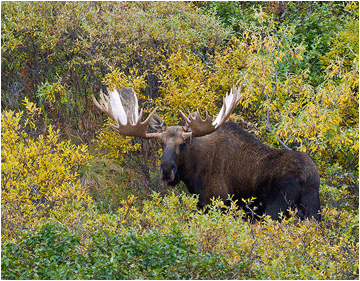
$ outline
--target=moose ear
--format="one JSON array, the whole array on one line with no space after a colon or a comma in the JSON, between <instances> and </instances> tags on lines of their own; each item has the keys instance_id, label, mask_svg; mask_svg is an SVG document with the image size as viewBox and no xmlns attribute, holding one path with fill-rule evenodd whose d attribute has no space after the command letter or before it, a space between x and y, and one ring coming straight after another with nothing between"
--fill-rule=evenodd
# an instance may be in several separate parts
<instances>
[{"instance_id":1,"label":"moose ear","mask_svg":"<svg viewBox=\"0 0 360 281\"><path fill-rule=\"evenodd\" d=\"M149 122L149 126L153 129L160 133L166 130L167 127L165 123L159 116L155 115L154 114Z\"/></svg>"},{"instance_id":2,"label":"moose ear","mask_svg":"<svg viewBox=\"0 0 360 281\"><path fill-rule=\"evenodd\" d=\"M191 128L189 127L187 123L183 126L182 127L184 132L191 132Z\"/></svg>"}]
</instances>

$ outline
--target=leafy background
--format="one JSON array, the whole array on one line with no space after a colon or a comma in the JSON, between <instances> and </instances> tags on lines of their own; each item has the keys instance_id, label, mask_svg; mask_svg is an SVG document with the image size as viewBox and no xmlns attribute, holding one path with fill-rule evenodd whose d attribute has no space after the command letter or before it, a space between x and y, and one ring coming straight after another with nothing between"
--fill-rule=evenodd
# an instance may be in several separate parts
<instances>
[{"instance_id":1,"label":"leafy background","mask_svg":"<svg viewBox=\"0 0 360 281\"><path fill-rule=\"evenodd\" d=\"M264 2L1 2L2 71L1 80L1 181L1 195L2 279L323 279L358 279L359 191L358 184L359 130L358 111L359 89L359 7L357 2ZM196 196L190 196L183 185L171 189L158 180L158 169L161 150L156 140L146 141L120 136L110 129L110 121L92 104L91 95L97 96L101 89L129 86L134 88L146 113L157 105L159 114L169 125L181 124L180 111L206 110L213 115L218 112L224 94L233 86L242 86L243 99L230 117L266 144L279 148L287 147L310 154L317 163L321 178L322 222L298 221L295 215L279 223L265 218L251 225L235 204L227 207L215 198L208 214L196 208ZM220 212L220 208L229 210L226 214Z\"/></svg>"}]
</instances>

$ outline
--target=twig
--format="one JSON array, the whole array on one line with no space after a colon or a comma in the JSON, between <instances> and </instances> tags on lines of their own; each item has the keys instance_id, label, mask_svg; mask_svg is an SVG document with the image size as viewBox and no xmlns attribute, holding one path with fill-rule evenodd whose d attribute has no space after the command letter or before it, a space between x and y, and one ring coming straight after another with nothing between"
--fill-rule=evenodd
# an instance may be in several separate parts
<instances>
[{"instance_id":1,"label":"twig","mask_svg":"<svg viewBox=\"0 0 360 281\"><path fill-rule=\"evenodd\" d=\"M267 131L271 133L282 146L286 149L291 150L274 132L271 127L269 119L270 119L270 112L269 108L267 108L266 117L264 112L263 114L266 121L266 127ZM270 97L270 99L267 94L266 96L266 100L270 102L274 96L277 89L278 77L277 69L273 59L272 58L272 63L275 69L275 82L273 91Z\"/></svg>"},{"instance_id":2,"label":"twig","mask_svg":"<svg viewBox=\"0 0 360 281\"><path fill-rule=\"evenodd\" d=\"M266 121L267 125L266 130L271 133L282 146L286 149L291 150L283 141L279 138L271 128L269 120L265 117L265 113L264 116L264 117Z\"/></svg>"}]
</instances>

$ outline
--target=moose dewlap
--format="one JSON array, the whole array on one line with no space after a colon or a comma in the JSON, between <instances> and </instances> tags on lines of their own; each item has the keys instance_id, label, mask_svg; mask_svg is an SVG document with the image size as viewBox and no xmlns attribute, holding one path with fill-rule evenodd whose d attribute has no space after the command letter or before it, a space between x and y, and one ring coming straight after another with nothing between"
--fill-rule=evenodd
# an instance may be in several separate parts
<instances>
[{"instance_id":1,"label":"moose dewlap","mask_svg":"<svg viewBox=\"0 0 360 281\"><path fill-rule=\"evenodd\" d=\"M175 185L181 181L185 183L190 193L199 195L198 207L202 208L207 205L213 197L221 197L226 204L229 194L244 208L242 199L255 197L256 214L261 215L270 215L272 219L279 220L279 212L286 214L289 207L298 208L298 215L303 219L308 218L321 219L319 193L320 179L317 168L311 157L304 153L288 150L275 149L263 144L252 135L233 122L225 122L231 114L241 97L239 88L233 87L224 99L223 105L215 121L206 111L206 119L202 119L198 111L187 116L181 112L187 126L175 126L167 127L163 120L155 115L156 107L145 121L141 122L143 110L138 113L138 100L133 88L125 88L109 91L109 97L100 92L100 103L93 97L96 106L114 120L116 125L112 125L113 129L125 136L160 139L163 147L163 155L160 167L160 173L161 179L171 185ZM152 127L158 133L147 133L148 126Z\"/></svg>"}]
</instances>

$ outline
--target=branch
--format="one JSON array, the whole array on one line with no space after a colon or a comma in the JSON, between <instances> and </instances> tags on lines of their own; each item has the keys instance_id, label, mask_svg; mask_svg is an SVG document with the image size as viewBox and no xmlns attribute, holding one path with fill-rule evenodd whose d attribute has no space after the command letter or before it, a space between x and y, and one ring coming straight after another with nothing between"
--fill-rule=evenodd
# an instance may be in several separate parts
<instances>
[{"instance_id":1,"label":"branch","mask_svg":"<svg viewBox=\"0 0 360 281\"><path fill-rule=\"evenodd\" d=\"M338 148L341 153L346 157L348 162L347 169L349 171L351 167L355 160L356 159L357 159L359 153L359 149L357 149L357 150L353 158L354 159L350 159L350 156L343 151L342 149Z\"/></svg>"},{"instance_id":2,"label":"branch","mask_svg":"<svg viewBox=\"0 0 360 281\"><path fill-rule=\"evenodd\" d=\"M351 165L354 163L355 159L358 159L359 151L359 149L357 149L357 151L354 156L352 160L350 161L348 169L350 169Z\"/></svg>"},{"instance_id":3,"label":"branch","mask_svg":"<svg viewBox=\"0 0 360 281\"><path fill-rule=\"evenodd\" d=\"M269 114L270 116L269 110L270 112L269 108L267 108L266 117L264 112L263 114L264 118L266 121L267 128L266 126L267 131L271 133L282 146L286 149L291 150L274 132L271 127L269 119L270 119ZM266 100L270 102L274 96L277 89L278 77L277 69L273 59L272 58L272 63L275 69L275 82L273 91L270 97L270 99L267 94L266 96Z\"/></svg>"},{"instance_id":4,"label":"branch","mask_svg":"<svg viewBox=\"0 0 360 281\"><path fill-rule=\"evenodd\" d=\"M265 121L266 119L266 123L267 125L266 130L271 133L282 146L286 149L291 150L275 133L271 128L269 120L267 119L264 113L263 112L264 116Z\"/></svg>"},{"instance_id":5,"label":"branch","mask_svg":"<svg viewBox=\"0 0 360 281\"><path fill-rule=\"evenodd\" d=\"M272 99L277 89L278 77L277 67L276 66L274 62L274 60L272 57L271 61L274 67L275 71L275 83L272 95L271 94L270 100Z\"/></svg>"}]
</instances>

